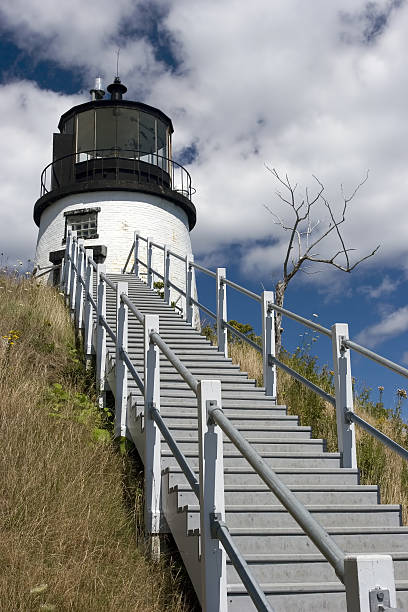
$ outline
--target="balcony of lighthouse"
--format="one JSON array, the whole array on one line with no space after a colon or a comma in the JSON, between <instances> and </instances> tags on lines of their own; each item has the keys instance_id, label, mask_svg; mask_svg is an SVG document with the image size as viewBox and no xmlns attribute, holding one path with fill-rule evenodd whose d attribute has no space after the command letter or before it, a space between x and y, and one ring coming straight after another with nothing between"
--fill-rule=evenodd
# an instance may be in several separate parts
<instances>
[{"instance_id":1,"label":"balcony of lighthouse","mask_svg":"<svg viewBox=\"0 0 408 612\"><path fill-rule=\"evenodd\" d=\"M181 165L172 159L172 146L171 137L173 129L170 119L159 110L139 102L113 99L91 101L73 108L62 116L59 125L60 134L54 134L53 159L42 171L40 194L34 209L34 218L38 225L42 212L53 202L67 195L99 191L137 191L164 197L182 208L187 213L190 229L195 225L196 216L192 198L195 192L189 172Z\"/></svg>"}]
</instances>

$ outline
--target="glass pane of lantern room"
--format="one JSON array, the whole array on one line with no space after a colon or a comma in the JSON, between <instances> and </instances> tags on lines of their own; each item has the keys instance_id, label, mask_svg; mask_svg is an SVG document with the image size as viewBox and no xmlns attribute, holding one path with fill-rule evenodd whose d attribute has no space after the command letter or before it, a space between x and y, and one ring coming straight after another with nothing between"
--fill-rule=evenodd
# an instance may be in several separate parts
<instances>
[{"instance_id":1,"label":"glass pane of lantern room","mask_svg":"<svg viewBox=\"0 0 408 612\"><path fill-rule=\"evenodd\" d=\"M117 109L111 107L111 108L96 109L96 142L97 156L105 157L110 155L116 147L116 131Z\"/></svg>"},{"instance_id":2,"label":"glass pane of lantern room","mask_svg":"<svg viewBox=\"0 0 408 612\"><path fill-rule=\"evenodd\" d=\"M139 148L138 139L138 111L133 109L125 108L116 108L117 116L117 148L121 150L121 156L133 158L138 156L137 152Z\"/></svg>"},{"instance_id":3,"label":"glass pane of lantern room","mask_svg":"<svg viewBox=\"0 0 408 612\"><path fill-rule=\"evenodd\" d=\"M158 165L167 171L167 156L168 158L167 149L167 130L165 124L158 120L157 121L157 152L160 157L158 157Z\"/></svg>"},{"instance_id":4,"label":"glass pane of lantern room","mask_svg":"<svg viewBox=\"0 0 408 612\"><path fill-rule=\"evenodd\" d=\"M77 119L77 154L78 152L77 162L86 160L91 154L83 152L87 151L92 151L95 147L95 143L94 136L95 138L94 121L94 111L90 110L78 114Z\"/></svg>"},{"instance_id":5,"label":"glass pane of lantern room","mask_svg":"<svg viewBox=\"0 0 408 612\"><path fill-rule=\"evenodd\" d=\"M140 112L139 117L139 135L140 159L141 159L149 163L155 163L156 159L151 154L156 151L155 132L155 118L145 113Z\"/></svg>"}]
</instances>

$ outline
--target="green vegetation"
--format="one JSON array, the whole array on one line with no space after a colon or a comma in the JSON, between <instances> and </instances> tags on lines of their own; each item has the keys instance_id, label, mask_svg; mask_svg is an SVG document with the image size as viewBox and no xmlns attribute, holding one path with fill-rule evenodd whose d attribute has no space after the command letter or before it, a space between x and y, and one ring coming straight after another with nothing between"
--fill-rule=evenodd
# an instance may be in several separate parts
<instances>
[{"instance_id":1,"label":"green vegetation","mask_svg":"<svg viewBox=\"0 0 408 612\"><path fill-rule=\"evenodd\" d=\"M361 429L356 426L358 464L361 475L361 484L379 484L382 503L402 504L404 524L408 524L408 463ZM311 426L313 437L326 439L328 451L337 451L336 417L334 408L301 383L297 381L284 372L278 370L278 402L287 405L289 414L299 415L301 425ZM355 391L355 412L404 447L408 449L408 427L401 417L401 405L408 395L404 389L397 390L395 407L386 410L382 401L383 386L378 386L379 402L371 402L369 389L363 388L361 392ZM300 346L292 355L283 349L280 356L283 362L330 394L334 394L333 373L327 365L320 367L315 356L310 356L310 344L304 347ZM247 344L229 335L229 355L260 387L263 383L262 355ZM231 320L229 323L259 343L250 325L244 325ZM202 331L213 343L216 339L214 328L206 324Z\"/></svg>"},{"instance_id":2,"label":"green vegetation","mask_svg":"<svg viewBox=\"0 0 408 612\"><path fill-rule=\"evenodd\" d=\"M0 273L0 424L2 441L0 471L1 524L0 555L2 566L0 577L0 609L5 612L49 610L106 611L166 611L186 612L192 609L180 588L185 586L182 576L172 569L168 558L157 565L147 559L143 527L143 497L141 469L130 453L112 444L109 428L112 416L108 409L102 413L97 410L92 383L93 376L83 369L82 356L76 346L74 332L62 298L55 289L39 286L35 281Z\"/></svg>"}]
</instances>

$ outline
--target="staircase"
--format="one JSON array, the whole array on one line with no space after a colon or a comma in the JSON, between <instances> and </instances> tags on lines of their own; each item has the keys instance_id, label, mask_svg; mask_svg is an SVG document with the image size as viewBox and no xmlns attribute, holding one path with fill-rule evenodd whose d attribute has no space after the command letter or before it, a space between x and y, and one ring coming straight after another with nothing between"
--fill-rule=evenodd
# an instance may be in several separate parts
<instances>
[{"instance_id":1,"label":"staircase","mask_svg":"<svg viewBox=\"0 0 408 612\"><path fill-rule=\"evenodd\" d=\"M160 318L160 335L197 379L220 379L222 384L222 401L224 413L324 527L346 553L390 553L394 560L398 606L408 611L408 527L402 527L399 505L380 505L378 486L360 486L358 470L340 468L340 454L325 452L325 440L313 439L310 427L298 426L298 417L288 415L285 406L276 406L252 380L189 325L153 291L132 275L109 275L110 280L129 282L129 298L143 314L158 314ZM276 612L344 611L346 607L344 588L330 565L232 444L225 439L224 447L226 522L236 543ZM201 591L200 574L199 509L196 498L168 447L162 443L162 508L167 527L173 536L199 599ZM161 416L193 469L198 476L197 400L194 394L166 358L161 354ZM129 377L130 403L128 421L129 432L143 460L144 454L143 415L143 397L133 379ZM232 565L228 563L228 609L232 611L249 611L255 608ZM143 328L129 311L129 357L143 380ZM107 379L111 390L115 390L115 346L108 335ZM107 286L107 323L116 330L116 294Z\"/></svg>"}]
</instances>

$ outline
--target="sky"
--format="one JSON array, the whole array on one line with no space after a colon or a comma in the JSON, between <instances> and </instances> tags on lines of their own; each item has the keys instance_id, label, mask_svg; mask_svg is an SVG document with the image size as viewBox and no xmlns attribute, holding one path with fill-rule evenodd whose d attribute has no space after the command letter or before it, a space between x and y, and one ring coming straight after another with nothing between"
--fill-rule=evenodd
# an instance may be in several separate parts
<instances>
[{"instance_id":1,"label":"sky","mask_svg":"<svg viewBox=\"0 0 408 612\"><path fill-rule=\"evenodd\" d=\"M88 100L94 76L103 76L107 86L116 72L116 52L120 48L119 73L128 90L127 97L158 107L173 119L174 157L192 173L198 221L191 235L196 260L209 267L225 266L229 277L257 292L272 288L280 277L289 234L276 221L290 227L292 211L278 196L280 186L268 168L288 176L300 200L316 193L317 177L336 216L341 213L343 201L368 174L367 180L350 203L341 234L354 262L381 245L377 253L349 274L316 263L294 277L286 292L285 307L329 327L336 322L349 322L351 338L400 363L408 365L408 252L407 239L408 147L408 81L406 62L408 51L408 4L401 0L364 1L360 0L256 0L250 4L237 0L158 0L154 1L128 0L60 0L16 0L0 5L0 141L3 145L0 168L0 249L9 262L33 258L37 229L32 220L32 207L39 196L40 172L51 160L52 137L61 114L74 105ZM352 367L358 388L371 387L373 400L378 399L378 386L383 386L387 406L394 407L396 390L407 386L407 381L352 354ZM330 361L330 347L323 337L311 342L303 327L284 321L284 345L291 350L302 345L323 363ZM259 331L259 314L255 307L230 292L228 317L251 323ZM316 238L329 225L328 210L321 200L312 210L311 219ZM211 306L215 289L198 275L199 299ZM339 249L333 232L319 250L319 256L331 256Z\"/></svg>"}]
</instances>

